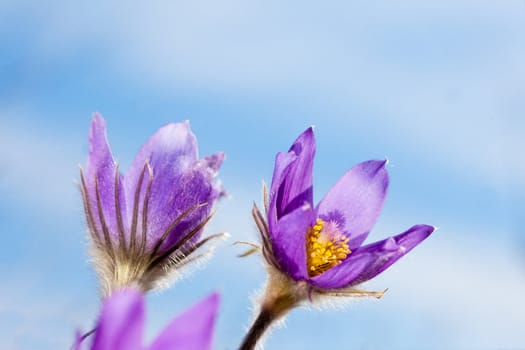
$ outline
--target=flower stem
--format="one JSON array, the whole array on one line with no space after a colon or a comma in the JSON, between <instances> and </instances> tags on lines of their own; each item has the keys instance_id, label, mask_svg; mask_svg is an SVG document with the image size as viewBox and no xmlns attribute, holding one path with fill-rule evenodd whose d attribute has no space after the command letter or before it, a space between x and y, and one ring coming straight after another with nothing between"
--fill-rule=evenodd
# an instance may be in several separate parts
<instances>
[{"instance_id":1,"label":"flower stem","mask_svg":"<svg viewBox=\"0 0 525 350\"><path fill-rule=\"evenodd\" d=\"M260 312L249 331L244 338L239 350L250 350L254 349L257 343L261 337L269 327L274 320L276 319L270 310L266 308L262 308Z\"/></svg>"},{"instance_id":2,"label":"flower stem","mask_svg":"<svg viewBox=\"0 0 525 350\"><path fill-rule=\"evenodd\" d=\"M264 293L260 301L260 312L243 340L239 350L253 350L262 336L275 321L282 318L291 310L299 305L309 297L308 286L304 281L296 282L279 270L273 268L272 266L267 265L269 273Z\"/></svg>"}]
</instances>

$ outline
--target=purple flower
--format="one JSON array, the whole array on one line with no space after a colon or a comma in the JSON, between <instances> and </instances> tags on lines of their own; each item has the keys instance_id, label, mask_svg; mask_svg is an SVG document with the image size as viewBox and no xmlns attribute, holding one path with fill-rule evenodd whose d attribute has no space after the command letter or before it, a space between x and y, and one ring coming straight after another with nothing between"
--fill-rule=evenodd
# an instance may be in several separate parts
<instances>
[{"instance_id":1,"label":"purple flower","mask_svg":"<svg viewBox=\"0 0 525 350\"><path fill-rule=\"evenodd\" d=\"M427 225L416 225L401 234L367 245L362 245L377 219L382 208L386 195L389 180L385 160L371 160L356 165L346 172L318 204L314 206L312 177L315 142L313 130L309 128L295 141L288 152L277 154L267 207L267 224L256 208L254 212L257 223L263 234L265 255L269 263L296 281L304 281L315 290L331 290L351 287L371 279L386 269L426 238L434 231L434 227Z\"/></svg>"},{"instance_id":2,"label":"purple flower","mask_svg":"<svg viewBox=\"0 0 525 350\"><path fill-rule=\"evenodd\" d=\"M103 294L108 296L113 290L128 286L134 286L144 292L150 290L173 275L177 268L194 259L188 256L215 235L200 240L203 228L210 218L215 201L224 193L219 185L213 181L225 155L221 152L199 160L197 141L187 122L169 124L161 128L142 146L124 177L119 171L118 165L114 160L107 140L105 122L99 114L94 114L89 133L89 153L85 172L80 171L80 185L87 223L91 239L95 266L99 275Z\"/></svg>"},{"instance_id":3,"label":"purple flower","mask_svg":"<svg viewBox=\"0 0 525 350\"><path fill-rule=\"evenodd\" d=\"M355 289L356 285L371 279L386 269L426 238L434 231L434 227L426 225L416 225L401 234L367 245L363 245L383 206L388 186L388 174L385 168L386 161L371 160L356 165L347 171L315 207L313 199L313 162L315 150L315 141L313 129L309 128L295 141L287 153L277 153L269 197L265 187L263 192L266 218L255 205L252 212L262 238L262 253L268 263L269 275L259 314L240 348L244 350L252 349L260 337L273 321L304 301L323 296L381 297L384 292L373 292Z\"/></svg>"},{"instance_id":4,"label":"purple flower","mask_svg":"<svg viewBox=\"0 0 525 350\"><path fill-rule=\"evenodd\" d=\"M211 348L214 324L216 317L219 301L219 295L215 293L211 295L174 319L168 325L155 339L149 347L143 347L143 335L145 318L144 311L144 298L138 290L130 289L116 291L104 301L90 350L166 350L170 349L185 350L206 350ZM73 349L82 350L82 341L78 338Z\"/></svg>"}]
</instances>

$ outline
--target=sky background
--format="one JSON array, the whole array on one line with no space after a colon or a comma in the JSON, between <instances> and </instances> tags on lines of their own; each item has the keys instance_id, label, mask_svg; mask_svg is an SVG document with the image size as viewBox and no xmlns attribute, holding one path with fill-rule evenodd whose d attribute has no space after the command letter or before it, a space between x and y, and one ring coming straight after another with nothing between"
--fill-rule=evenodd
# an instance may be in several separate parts
<instances>
[{"instance_id":1,"label":"sky background","mask_svg":"<svg viewBox=\"0 0 525 350\"><path fill-rule=\"evenodd\" d=\"M212 1L90 2L0 0L0 316L0 349L68 349L77 328L89 330L97 316L99 303L96 277L90 266L80 193L76 186L79 164L86 164L87 134L93 111L99 111L106 119L112 151L124 171L144 141L163 124L188 119L199 141L201 155L225 150L227 157L219 176L231 196L218 204L218 212L205 232L230 231L231 239L220 244L213 259L168 290L147 296L149 340L175 315L216 289L223 295L214 341L215 349L236 349L253 317L252 302L266 279L260 256L235 258L244 248L230 244L238 240L257 242L258 237L249 212L253 201L260 201L261 180L271 181L275 153L286 150L301 131L315 124L317 151L314 175L316 201L354 164L364 160L389 158L390 185L387 203L367 242L402 232L415 223L433 224L440 229L390 269L366 285L369 290L390 289L381 300L351 300L323 309L297 309L266 340L266 349L525 349L525 160L525 3L521 1L286 1Z\"/></svg>"}]
</instances>

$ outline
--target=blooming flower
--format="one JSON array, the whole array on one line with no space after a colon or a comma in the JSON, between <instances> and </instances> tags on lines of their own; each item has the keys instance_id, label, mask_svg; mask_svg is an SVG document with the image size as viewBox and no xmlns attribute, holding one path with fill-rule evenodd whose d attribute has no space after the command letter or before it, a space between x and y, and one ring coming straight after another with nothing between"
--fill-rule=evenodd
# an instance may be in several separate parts
<instances>
[{"instance_id":1,"label":"blooming flower","mask_svg":"<svg viewBox=\"0 0 525 350\"><path fill-rule=\"evenodd\" d=\"M150 290L173 275L175 270L193 259L190 255L215 235L200 240L201 232L211 216L214 203L223 193L219 184L213 181L224 158L223 152L199 160L197 141L187 122L168 124L157 131L142 147L125 176L121 174L114 160L107 140L105 122L99 114L94 114L89 133L89 153L85 173L80 170L80 185L95 265L100 278L103 295L109 295L113 290L128 286L134 286L144 292Z\"/></svg>"},{"instance_id":2,"label":"blooming flower","mask_svg":"<svg viewBox=\"0 0 525 350\"><path fill-rule=\"evenodd\" d=\"M433 226L417 225L398 235L367 245L363 245L383 206L389 181L385 161L371 160L356 165L347 171L315 207L313 200L313 162L315 150L315 140L313 131L310 127L295 141L288 152L277 154L269 195L264 188L265 217L255 204L252 213L262 238L262 251L270 271L268 283L261 307L261 313L241 349L248 349L256 345L248 343L257 337L272 321L303 301L324 295L335 296L382 296L384 292L372 292L356 289L355 286L373 278L386 269L435 231Z\"/></svg>"},{"instance_id":3,"label":"blooming flower","mask_svg":"<svg viewBox=\"0 0 525 350\"><path fill-rule=\"evenodd\" d=\"M206 350L211 348L213 332L213 327L216 317L220 297L215 292L174 319L168 325L156 338L149 347L142 346L145 317L144 313L144 298L139 291L132 289L123 289L115 292L104 301L90 350L167 350L171 349L184 350ZM83 342L79 337L73 349L81 350Z\"/></svg>"}]
</instances>

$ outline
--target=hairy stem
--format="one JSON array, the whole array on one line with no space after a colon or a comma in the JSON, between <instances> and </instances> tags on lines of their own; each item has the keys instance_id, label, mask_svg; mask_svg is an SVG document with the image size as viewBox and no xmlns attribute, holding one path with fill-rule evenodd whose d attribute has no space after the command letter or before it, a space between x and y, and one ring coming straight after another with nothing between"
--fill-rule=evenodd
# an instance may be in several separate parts
<instances>
[{"instance_id":1,"label":"hairy stem","mask_svg":"<svg viewBox=\"0 0 525 350\"><path fill-rule=\"evenodd\" d=\"M254 349L261 337L267 330L272 323L276 318L270 310L266 308L262 308L260 312L250 329L243 340L239 350L250 350Z\"/></svg>"},{"instance_id":2,"label":"hairy stem","mask_svg":"<svg viewBox=\"0 0 525 350\"><path fill-rule=\"evenodd\" d=\"M253 350L261 338L271 325L277 320L282 318L291 310L299 305L308 298L308 285L304 282L297 282L291 279L280 271L275 269L271 265L267 265L269 274L265 290L260 305L260 311L252 326L246 335L239 349L242 350Z\"/></svg>"}]
</instances>

